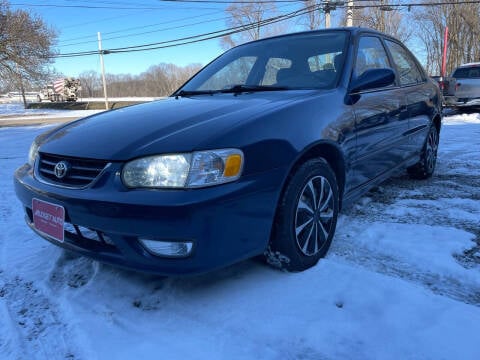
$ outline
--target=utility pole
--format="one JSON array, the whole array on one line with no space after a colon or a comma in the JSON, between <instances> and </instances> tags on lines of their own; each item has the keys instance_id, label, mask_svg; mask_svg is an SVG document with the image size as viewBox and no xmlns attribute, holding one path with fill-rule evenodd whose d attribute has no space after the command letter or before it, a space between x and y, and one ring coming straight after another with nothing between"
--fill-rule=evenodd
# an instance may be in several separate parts
<instances>
[{"instance_id":1,"label":"utility pole","mask_svg":"<svg viewBox=\"0 0 480 360\"><path fill-rule=\"evenodd\" d=\"M108 98L107 93L106 81L105 76L105 72L103 56L104 54L108 54L108 52L103 51L102 48L101 37L101 33L99 32L97 33L98 39L98 43L100 59L102 75L105 104L105 109L108 110L109 108Z\"/></svg>"},{"instance_id":2,"label":"utility pole","mask_svg":"<svg viewBox=\"0 0 480 360\"><path fill-rule=\"evenodd\" d=\"M353 0L348 0L347 5L346 27L352 27L353 25Z\"/></svg>"},{"instance_id":3,"label":"utility pole","mask_svg":"<svg viewBox=\"0 0 480 360\"><path fill-rule=\"evenodd\" d=\"M330 16L331 11L336 10L337 6L343 6L345 2L336 0L332 1L330 0L326 0L322 8L325 15L325 28L330 28L331 26L331 14ZM353 0L349 0L349 2L351 1ZM352 5L353 7L353 2Z\"/></svg>"},{"instance_id":4,"label":"utility pole","mask_svg":"<svg viewBox=\"0 0 480 360\"><path fill-rule=\"evenodd\" d=\"M327 29L331 27L331 24L330 11L335 9L331 6L329 0L327 0L323 8L325 15L325 28Z\"/></svg>"},{"instance_id":5,"label":"utility pole","mask_svg":"<svg viewBox=\"0 0 480 360\"><path fill-rule=\"evenodd\" d=\"M387 20L385 14L385 12L390 11L395 11L394 7L393 7L389 5L389 1L384 0L380 0L380 5L379 9L380 11L379 15L378 24L376 28L376 30L383 32L386 32L386 24Z\"/></svg>"}]
</instances>

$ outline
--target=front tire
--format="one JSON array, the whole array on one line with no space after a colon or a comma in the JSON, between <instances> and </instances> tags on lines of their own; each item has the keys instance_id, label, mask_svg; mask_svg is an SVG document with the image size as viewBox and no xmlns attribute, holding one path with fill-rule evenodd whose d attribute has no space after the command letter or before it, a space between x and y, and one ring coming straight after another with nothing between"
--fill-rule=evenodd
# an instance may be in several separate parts
<instances>
[{"instance_id":1,"label":"front tire","mask_svg":"<svg viewBox=\"0 0 480 360\"><path fill-rule=\"evenodd\" d=\"M421 154L420 161L416 164L409 168L408 169L409 176L415 179L426 179L431 177L435 169L437 157L438 148L439 140L439 132L433 123L430 128Z\"/></svg>"},{"instance_id":2,"label":"front tire","mask_svg":"<svg viewBox=\"0 0 480 360\"><path fill-rule=\"evenodd\" d=\"M312 159L301 165L289 180L278 207L269 246L265 254L266 259L269 264L287 271L303 271L315 265L320 259L326 255L332 241L335 231L339 208L339 193L335 174L324 159Z\"/></svg>"}]
</instances>

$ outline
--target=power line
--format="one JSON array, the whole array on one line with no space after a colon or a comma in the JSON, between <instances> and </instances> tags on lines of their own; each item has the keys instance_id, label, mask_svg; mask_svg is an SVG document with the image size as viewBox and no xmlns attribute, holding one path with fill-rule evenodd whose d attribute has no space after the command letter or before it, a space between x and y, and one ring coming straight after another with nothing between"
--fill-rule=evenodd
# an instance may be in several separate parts
<instances>
[{"instance_id":1,"label":"power line","mask_svg":"<svg viewBox=\"0 0 480 360\"><path fill-rule=\"evenodd\" d=\"M247 4L270 3L294 3L305 2L302 0L261 0L257 1L253 0L245 0L235 1L223 0L225 1L219 0L157 0L161 2L180 3L206 3L225 4L229 5L230 4Z\"/></svg>"},{"instance_id":2,"label":"power line","mask_svg":"<svg viewBox=\"0 0 480 360\"><path fill-rule=\"evenodd\" d=\"M407 3L385 4L386 3L380 4L354 5L353 4L353 9L376 8L384 8L387 12L391 8L396 8L403 7L407 8L412 7L427 7L449 5L472 4L480 4L480 0L463 0L461 1L449 1L426 3ZM339 8L345 8L348 6L343 2L336 6ZM372 0L355 0L358 2L367 2Z\"/></svg>"},{"instance_id":3,"label":"power line","mask_svg":"<svg viewBox=\"0 0 480 360\"><path fill-rule=\"evenodd\" d=\"M122 53L144 51L180 46L205 41L230 35L241 32L250 30L256 27L261 27L303 15L320 9L329 1L326 1L319 5L319 4L289 13L263 20L262 21L202 34L171 40L146 44L102 50L104 54ZM400 3L388 5L394 7L410 7L451 5L452 1L448 2L424 3ZM61 58L94 55L98 54L97 50L93 51L75 52L54 55L53 58ZM385 4L368 4L364 5L354 5L353 9L374 8L385 7ZM480 0L466 0L453 3L455 4L479 4ZM345 8L348 6L337 1L336 8ZM193 0L180 0L183 1L195 1ZM366 2L367 0L356 0Z\"/></svg>"},{"instance_id":4,"label":"power line","mask_svg":"<svg viewBox=\"0 0 480 360\"><path fill-rule=\"evenodd\" d=\"M164 22L146 25L136 27L132 27L120 30L102 33L102 35L107 35L119 33L132 30L143 29L156 26L189 20L203 17L219 13L224 13L223 9L217 11L199 15L182 18ZM65 42L90 38L93 36L91 35L78 36L80 37L70 38L65 39L61 42ZM75 44L67 44L61 46L69 46ZM106 40L108 39L103 39Z\"/></svg>"},{"instance_id":5,"label":"power line","mask_svg":"<svg viewBox=\"0 0 480 360\"><path fill-rule=\"evenodd\" d=\"M99 19L87 21L88 22L77 23L71 24L67 26L62 26L62 30L64 29L73 28L77 28L84 25L92 24L102 22L109 20L117 19L127 17L131 17L131 13L129 11L127 14L119 15L106 18ZM136 15L146 12L150 11L149 10L145 10L138 13ZM63 40L66 41L70 41L75 40L77 39L71 39L67 40ZM80 38L85 38L85 36L84 36Z\"/></svg>"},{"instance_id":6,"label":"power line","mask_svg":"<svg viewBox=\"0 0 480 360\"><path fill-rule=\"evenodd\" d=\"M122 38L132 37L164 31L173 30L193 26L216 21L232 19L232 15L227 17L215 18L193 23L186 24L173 27L162 28L145 32L141 32L119 36L103 38L103 40L112 40ZM220 12L224 14L224 10L218 10L220 11L210 12L205 14L183 18L165 22L141 26L118 30L117 31L105 32L101 35L107 35L121 33L131 30L143 29L160 25L173 23L182 21L187 20L199 18L215 14ZM96 43L96 40L90 40L78 42L69 43L65 44L64 42L92 38L92 35L87 35L74 38L66 39L60 42L59 46L64 47L87 44L92 43L90 44ZM280 9L291 6L291 4L287 4L277 7L277 9Z\"/></svg>"},{"instance_id":7,"label":"power line","mask_svg":"<svg viewBox=\"0 0 480 360\"><path fill-rule=\"evenodd\" d=\"M164 28L148 31L133 34L127 35L122 35L105 38L102 40L112 40L122 38L138 36L143 35L160 32L161 31L165 31L179 29L207 23L211 23L222 20L226 20L228 18L223 17L222 18L210 19L178 26ZM96 41L82 41L84 42L79 42L61 45L63 47L85 44L89 43L93 43Z\"/></svg>"},{"instance_id":8,"label":"power line","mask_svg":"<svg viewBox=\"0 0 480 360\"><path fill-rule=\"evenodd\" d=\"M122 53L135 52L168 48L201 42L230 35L257 28L259 26L261 27L303 15L310 11L306 11L293 15L267 22L268 23L251 23L246 29L243 25L241 29L232 30L236 28L234 28L230 31L215 35L204 37L203 38L184 41L180 43L164 45L146 48L133 49L125 50L115 50L110 53Z\"/></svg>"},{"instance_id":9,"label":"power line","mask_svg":"<svg viewBox=\"0 0 480 360\"><path fill-rule=\"evenodd\" d=\"M70 5L48 4L43 4L21 3L10 3L10 5L17 6L39 7L58 8L70 8L93 9L100 9L123 10L160 10L163 8L156 6L158 7L146 6L134 6L136 7L128 6L113 6L91 5Z\"/></svg>"},{"instance_id":10,"label":"power line","mask_svg":"<svg viewBox=\"0 0 480 360\"><path fill-rule=\"evenodd\" d=\"M98 3L112 5L127 5L131 6L131 2L113 1L100 1L96 0L95 2ZM73 3L91 3L91 0L78 0L74 1L68 0L63 0L64 2ZM136 2L137 5L144 6L151 6L151 4L140 3Z\"/></svg>"},{"instance_id":11,"label":"power line","mask_svg":"<svg viewBox=\"0 0 480 360\"><path fill-rule=\"evenodd\" d=\"M171 40L133 46L109 49L110 50L104 50L104 53L117 53L134 52L152 50L183 45L204 41L229 35L253 29L259 26L261 27L300 16L319 9L318 5L306 8L260 21L230 28L202 34ZM58 58L94 55L98 54L98 50L81 52L60 54L52 57Z\"/></svg>"},{"instance_id":12,"label":"power line","mask_svg":"<svg viewBox=\"0 0 480 360\"><path fill-rule=\"evenodd\" d=\"M10 3L10 5L18 6L39 7L62 8L70 8L93 9L101 9L124 10L158 10L162 9L161 7L148 5L134 6L125 5L117 6L89 5L77 5L43 4L21 3ZM304 1L298 0L261 0L257 1L253 0L241 1L232 1L210 0L158 0L159 2L178 3L212 4L221 4L228 5L234 3L239 4L278 3L298 3Z\"/></svg>"}]
</instances>

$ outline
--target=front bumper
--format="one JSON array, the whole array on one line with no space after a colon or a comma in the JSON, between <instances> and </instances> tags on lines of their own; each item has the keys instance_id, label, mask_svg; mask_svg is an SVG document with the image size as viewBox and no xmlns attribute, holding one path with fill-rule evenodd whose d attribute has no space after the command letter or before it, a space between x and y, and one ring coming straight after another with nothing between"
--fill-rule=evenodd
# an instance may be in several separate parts
<instances>
[{"instance_id":1,"label":"front bumper","mask_svg":"<svg viewBox=\"0 0 480 360\"><path fill-rule=\"evenodd\" d=\"M267 246L285 169L278 169L248 177L243 177L239 181L210 188L181 190L148 190L140 189L130 190L124 187L119 177L119 166L113 165L90 187L83 189L69 189L43 183L34 178L31 167L25 164L15 172L14 183L17 196L24 206L27 222L34 231L51 242L68 250L111 264L140 271L169 275L193 274L212 270L262 253ZM61 243L39 233L33 227L31 206L33 197L65 207L65 241ZM193 253L185 258L165 258L152 255L138 241L139 237L169 241L193 241ZM84 236L83 228L91 230L95 236Z\"/></svg>"}]
</instances>

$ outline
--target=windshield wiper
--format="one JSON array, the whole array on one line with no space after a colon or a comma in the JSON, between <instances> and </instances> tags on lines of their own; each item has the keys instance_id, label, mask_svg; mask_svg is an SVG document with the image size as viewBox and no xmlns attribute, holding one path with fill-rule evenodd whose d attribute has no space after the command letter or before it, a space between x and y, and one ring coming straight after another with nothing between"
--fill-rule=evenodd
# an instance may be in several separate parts
<instances>
[{"instance_id":1,"label":"windshield wiper","mask_svg":"<svg viewBox=\"0 0 480 360\"><path fill-rule=\"evenodd\" d=\"M232 87L227 89L220 90L221 93L234 93L251 92L272 91L278 91L287 90L291 89L289 87L281 86L276 86L256 85L236 85Z\"/></svg>"},{"instance_id":2,"label":"windshield wiper","mask_svg":"<svg viewBox=\"0 0 480 360\"><path fill-rule=\"evenodd\" d=\"M181 91L175 94L175 96L176 98L181 97L183 97L195 95L211 95L221 92L218 90L181 90Z\"/></svg>"},{"instance_id":3,"label":"windshield wiper","mask_svg":"<svg viewBox=\"0 0 480 360\"><path fill-rule=\"evenodd\" d=\"M180 97L184 97L196 95L211 95L221 93L231 93L238 94L244 92L252 92L271 91L275 91L288 90L291 88L282 86L282 87L277 86L255 85L234 85L233 87L225 89L219 90L182 90L174 95L176 98Z\"/></svg>"}]
</instances>

